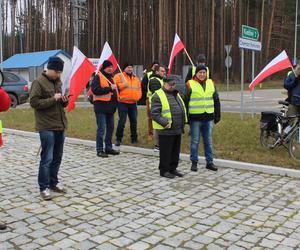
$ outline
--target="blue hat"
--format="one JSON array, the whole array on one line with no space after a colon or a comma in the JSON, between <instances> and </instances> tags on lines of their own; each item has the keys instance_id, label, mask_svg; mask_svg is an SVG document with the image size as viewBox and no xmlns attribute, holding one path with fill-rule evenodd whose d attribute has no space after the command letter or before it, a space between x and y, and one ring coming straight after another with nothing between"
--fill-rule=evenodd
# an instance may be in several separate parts
<instances>
[{"instance_id":1,"label":"blue hat","mask_svg":"<svg viewBox=\"0 0 300 250\"><path fill-rule=\"evenodd\" d=\"M57 71L61 71L62 73L64 66L64 62L60 57L54 56L52 57L50 57L48 61L47 68L48 69L54 70Z\"/></svg>"}]
</instances>

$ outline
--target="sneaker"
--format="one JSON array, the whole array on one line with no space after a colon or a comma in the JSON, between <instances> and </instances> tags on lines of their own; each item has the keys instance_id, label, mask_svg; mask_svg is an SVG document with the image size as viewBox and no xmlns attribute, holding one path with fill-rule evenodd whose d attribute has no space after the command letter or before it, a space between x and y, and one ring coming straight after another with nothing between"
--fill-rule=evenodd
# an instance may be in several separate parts
<instances>
[{"instance_id":1,"label":"sneaker","mask_svg":"<svg viewBox=\"0 0 300 250\"><path fill-rule=\"evenodd\" d=\"M191 171L197 172L198 170L197 166L197 162L192 162L191 169Z\"/></svg>"},{"instance_id":2,"label":"sneaker","mask_svg":"<svg viewBox=\"0 0 300 250\"><path fill-rule=\"evenodd\" d=\"M58 186L52 187L50 187L50 190L57 193L67 193L66 189L57 185Z\"/></svg>"},{"instance_id":3,"label":"sneaker","mask_svg":"<svg viewBox=\"0 0 300 250\"><path fill-rule=\"evenodd\" d=\"M136 139L132 139L131 142L131 144L137 144L138 142L138 140Z\"/></svg>"},{"instance_id":4,"label":"sneaker","mask_svg":"<svg viewBox=\"0 0 300 250\"><path fill-rule=\"evenodd\" d=\"M114 155L118 155L121 153L119 151L112 149L108 149L110 150L105 150L106 155L107 154Z\"/></svg>"},{"instance_id":5,"label":"sneaker","mask_svg":"<svg viewBox=\"0 0 300 250\"><path fill-rule=\"evenodd\" d=\"M159 146L155 145L154 148L154 152L159 152Z\"/></svg>"},{"instance_id":6,"label":"sneaker","mask_svg":"<svg viewBox=\"0 0 300 250\"><path fill-rule=\"evenodd\" d=\"M162 177L168 178L171 179L175 178L175 175L170 173L171 172L166 172L162 174L159 175Z\"/></svg>"},{"instance_id":7,"label":"sneaker","mask_svg":"<svg viewBox=\"0 0 300 250\"><path fill-rule=\"evenodd\" d=\"M42 199L48 201L46 200L51 200L52 198L50 191L47 187L46 189L40 192L40 195Z\"/></svg>"},{"instance_id":8,"label":"sneaker","mask_svg":"<svg viewBox=\"0 0 300 250\"><path fill-rule=\"evenodd\" d=\"M206 164L206 168L213 171L217 171L219 169L212 163L210 164Z\"/></svg>"},{"instance_id":9,"label":"sneaker","mask_svg":"<svg viewBox=\"0 0 300 250\"><path fill-rule=\"evenodd\" d=\"M108 156L108 154L102 151L98 152L97 155L98 157L107 158Z\"/></svg>"},{"instance_id":10,"label":"sneaker","mask_svg":"<svg viewBox=\"0 0 300 250\"><path fill-rule=\"evenodd\" d=\"M170 171L170 173L174 175L180 177L184 177L182 176L184 175L177 170L173 170L175 171Z\"/></svg>"},{"instance_id":11,"label":"sneaker","mask_svg":"<svg viewBox=\"0 0 300 250\"><path fill-rule=\"evenodd\" d=\"M119 147L121 145L121 141L120 140L116 140L115 145L115 146Z\"/></svg>"},{"instance_id":12,"label":"sneaker","mask_svg":"<svg viewBox=\"0 0 300 250\"><path fill-rule=\"evenodd\" d=\"M0 230L5 230L7 227L4 223L0 222Z\"/></svg>"}]
</instances>

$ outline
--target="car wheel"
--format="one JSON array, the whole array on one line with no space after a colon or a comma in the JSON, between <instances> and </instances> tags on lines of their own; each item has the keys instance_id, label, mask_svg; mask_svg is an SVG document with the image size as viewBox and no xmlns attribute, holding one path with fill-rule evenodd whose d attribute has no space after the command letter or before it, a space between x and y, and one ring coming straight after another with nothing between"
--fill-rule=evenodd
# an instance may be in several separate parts
<instances>
[{"instance_id":1,"label":"car wheel","mask_svg":"<svg viewBox=\"0 0 300 250\"><path fill-rule=\"evenodd\" d=\"M11 100L11 106L12 108L16 108L16 107L18 103L17 97L15 95L11 94L9 94L9 96Z\"/></svg>"}]
</instances>

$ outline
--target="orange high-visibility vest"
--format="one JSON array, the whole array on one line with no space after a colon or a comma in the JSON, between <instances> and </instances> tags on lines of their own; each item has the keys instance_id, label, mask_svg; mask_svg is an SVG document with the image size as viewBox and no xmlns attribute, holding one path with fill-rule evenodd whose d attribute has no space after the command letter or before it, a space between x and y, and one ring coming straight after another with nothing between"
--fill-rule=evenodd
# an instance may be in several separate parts
<instances>
[{"instance_id":1,"label":"orange high-visibility vest","mask_svg":"<svg viewBox=\"0 0 300 250\"><path fill-rule=\"evenodd\" d=\"M111 91L110 93L109 93L102 95L97 95L93 94L93 101L110 101L113 94ZM106 78L104 76L100 71L98 74L99 79L99 83L102 88L106 87L110 87L110 85Z\"/></svg>"},{"instance_id":2,"label":"orange high-visibility vest","mask_svg":"<svg viewBox=\"0 0 300 250\"><path fill-rule=\"evenodd\" d=\"M116 84L118 85L119 91L119 102L126 103L136 103L141 97L142 96L141 85L140 81L138 77L134 75L131 76L133 77L128 76L125 72L122 72L122 76L121 73L115 75L113 79Z\"/></svg>"}]
</instances>

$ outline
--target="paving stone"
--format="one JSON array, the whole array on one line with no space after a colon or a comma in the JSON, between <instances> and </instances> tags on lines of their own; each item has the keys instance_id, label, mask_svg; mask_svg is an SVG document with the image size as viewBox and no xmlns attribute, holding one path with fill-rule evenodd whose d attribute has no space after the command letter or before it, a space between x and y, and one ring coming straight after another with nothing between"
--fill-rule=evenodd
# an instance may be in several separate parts
<instances>
[{"instance_id":1,"label":"paving stone","mask_svg":"<svg viewBox=\"0 0 300 250\"><path fill-rule=\"evenodd\" d=\"M221 168L216 175L207 171L189 172L190 162L181 161L182 172L186 171L185 177L172 180L162 180L154 170L158 165L158 156L148 156L122 152L119 156L95 160L95 147L77 145L67 142L64 149L64 158L59 174L60 179L70 192L64 195L56 194L52 201L47 202L40 199L35 176L40 159L36 155L39 145L39 139L17 135L5 134L5 147L1 148L0 161L5 163L5 167L0 163L0 192L1 196L0 207L0 218L9 225L9 230L1 232L0 249L43 249L48 250L65 249L164 249L243 249L300 249L300 189L294 188L300 186L300 180L281 176L265 174L243 170L235 170L228 168ZM32 145L24 152L24 145Z\"/></svg>"}]
</instances>

